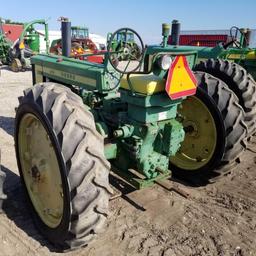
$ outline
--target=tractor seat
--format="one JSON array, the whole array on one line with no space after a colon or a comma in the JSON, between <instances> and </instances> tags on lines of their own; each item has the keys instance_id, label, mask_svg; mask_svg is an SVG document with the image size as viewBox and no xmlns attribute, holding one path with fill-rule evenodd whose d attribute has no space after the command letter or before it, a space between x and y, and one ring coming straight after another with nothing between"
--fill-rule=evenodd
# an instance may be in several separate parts
<instances>
[{"instance_id":1,"label":"tractor seat","mask_svg":"<svg viewBox=\"0 0 256 256\"><path fill-rule=\"evenodd\" d=\"M161 92L165 90L165 80L153 74L131 74L129 78L131 82L132 87L135 92L147 95L152 95L156 93ZM130 88L127 79L127 75L124 75L121 80L120 83L120 88L128 90L130 90Z\"/></svg>"},{"instance_id":2,"label":"tractor seat","mask_svg":"<svg viewBox=\"0 0 256 256\"><path fill-rule=\"evenodd\" d=\"M256 58L256 53L253 49L253 51L251 51L247 53L245 58L247 59L251 59L255 60Z\"/></svg>"}]
</instances>

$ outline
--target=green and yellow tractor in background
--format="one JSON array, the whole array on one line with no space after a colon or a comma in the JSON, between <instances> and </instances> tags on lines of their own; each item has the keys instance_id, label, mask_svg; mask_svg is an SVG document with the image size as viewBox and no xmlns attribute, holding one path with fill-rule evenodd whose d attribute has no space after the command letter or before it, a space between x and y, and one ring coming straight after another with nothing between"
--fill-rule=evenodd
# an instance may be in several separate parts
<instances>
[{"instance_id":1,"label":"green and yellow tractor in background","mask_svg":"<svg viewBox=\"0 0 256 256\"><path fill-rule=\"evenodd\" d=\"M180 32L180 25L179 25L176 32L177 37L174 41L177 48L184 50L196 51L198 56L196 64L193 69L195 71L200 71L208 73L222 80L235 94L239 100L239 103L245 112L245 121L248 127L248 132L250 136L255 132L256 116L256 89L254 80L256 77L256 49L249 47L250 35L250 29L240 29L236 27L232 27L230 30L230 36L231 40L225 44L220 44L215 47L181 46L178 45L178 39ZM180 23L176 20L173 21L173 27Z\"/></svg>"},{"instance_id":2,"label":"green and yellow tractor in background","mask_svg":"<svg viewBox=\"0 0 256 256\"><path fill-rule=\"evenodd\" d=\"M219 59L232 62L237 64L241 66L256 79L256 48L251 48L250 44L252 32L249 28L239 28L234 26L230 28L229 36L227 42L223 43L218 43L215 47L197 46L185 46L186 50L187 49L193 50L198 52L198 57L197 62L204 61L207 59ZM175 36L173 37L176 45L178 45L180 33L180 24L177 20L173 20L173 24L177 29L176 33L178 36L177 40L175 40ZM169 43L172 44L172 36L169 37ZM200 40L196 42L200 45Z\"/></svg>"},{"instance_id":3,"label":"green and yellow tractor in background","mask_svg":"<svg viewBox=\"0 0 256 256\"><path fill-rule=\"evenodd\" d=\"M40 38L40 33L36 31L35 26L38 25L43 25L45 33L41 35L43 36L46 43L46 51L48 52L49 47L48 30L48 25L45 20L36 20L26 23L24 23L24 27L22 32L18 39L14 42L11 42L6 36L3 31L2 26L2 20L0 20L0 63L2 64L9 65L10 69L15 72L23 71L31 67L30 62L30 57L40 52Z\"/></svg>"},{"instance_id":4,"label":"green and yellow tractor in background","mask_svg":"<svg viewBox=\"0 0 256 256\"><path fill-rule=\"evenodd\" d=\"M113 192L109 182L110 166L112 171L128 184L136 189L141 189L152 185L161 180L170 178L172 174L181 177L207 181L217 175L221 176L224 165L235 163L245 150L248 133L246 114L235 93L225 82L207 73L199 71L192 72L197 60L197 52L167 44L170 26L163 23L162 31L163 41L161 45L144 46L143 41L136 31L128 28L122 28L110 35L103 65L70 58L71 46L71 24L67 19L62 21L62 56L44 54L34 55L31 59L34 86L24 91L24 96L20 97L15 120L15 145L18 167L35 223L39 229L54 245L63 249L75 249L86 245L104 230L108 212L109 199ZM115 44L120 34L134 36L134 41L140 50L138 54L134 55L136 47L127 47L126 43L122 49L116 49Z\"/></svg>"},{"instance_id":5,"label":"green and yellow tractor in background","mask_svg":"<svg viewBox=\"0 0 256 256\"><path fill-rule=\"evenodd\" d=\"M233 26L230 30L230 36L231 40L225 44L220 44L213 48L207 47L200 47L198 50L198 62L203 61L206 59L216 59L227 60L237 64L241 66L256 79L256 49L249 46L250 39L251 35L251 30L244 28L240 28Z\"/></svg>"},{"instance_id":6,"label":"green and yellow tractor in background","mask_svg":"<svg viewBox=\"0 0 256 256\"><path fill-rule=\"evenodd\" d=\"M30 61L30 57L40 52L40 33L35 29L35 25L43 25L45 33L41 35L43 36L46 43L46 51L48 52L49 48L48 25L46 21L42 19L43 20L35 20L28 23L24 23L24 27L22 32L18 39L13 43L8 52L8 64L13 72L17 72L31 68Z\"/></svg>"},{"instance_id":7,"label":"green and yellow tractor in background","mask_svg":"<svg viewBox=\"0 0 256 256\"><path fill-rule=\"evenodd\" d=\"M141 50L139 46L136 42L135 40L134 33L131 32L127 33L120 31L115 37L113 41L110 43L112 44L111 48L113 51L120 52L124 52L124 54L119 54L118 60L126 60L127 56L125 53L124 49L132 50L133 59L135 60L137 58L141 55ZM107 40L108 42L112 35L112 33L108 33L107 38Z\"/></svg>"}]
</instances>

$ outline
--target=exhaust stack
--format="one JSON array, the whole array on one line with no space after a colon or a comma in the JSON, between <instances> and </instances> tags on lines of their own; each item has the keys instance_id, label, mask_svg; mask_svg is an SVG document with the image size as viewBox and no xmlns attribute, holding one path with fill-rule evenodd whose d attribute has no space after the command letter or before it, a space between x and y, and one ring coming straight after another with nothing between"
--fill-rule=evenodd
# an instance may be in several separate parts
<instances>
[{"instance_id":1,"label":"exhaust stack","mask_svg":"<svg viewBox=\"0 0 256 256\"><path fill-rule=\"evenodd\" d=\"M66 57L70 57L71 51L71 23L68 18L62 17L60 19L61 23L61 27L62 41L62 55Z\"/></svg>"},{"instance_id":2,"label":"exhaust stack","mask_svg":"<svg viewBox=\"0 0 256 256\"><path fill-rule=\"evenodd\" d=\"M178 20L173 20L172 22L171 37L171 42L170 44L175 46L179 45L180 31L180 24Z\"/></svg>"}]
</instances>

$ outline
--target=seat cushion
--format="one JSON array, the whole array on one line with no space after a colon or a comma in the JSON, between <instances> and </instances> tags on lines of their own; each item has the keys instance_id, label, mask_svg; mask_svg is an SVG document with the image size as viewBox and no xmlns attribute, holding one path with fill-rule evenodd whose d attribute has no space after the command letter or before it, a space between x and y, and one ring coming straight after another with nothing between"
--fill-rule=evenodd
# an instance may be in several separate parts
<instances>
[{"instance_id":1,"label":"seat cushion","mask_svg":"<svg viewBox=\"0 0 256 256\"><path fill-rule=\"evenodd\" d=\"M147 95L151 95L165 90L165 80L156 76L153 74L131 74L129 78L131 82L132 87L135 92ZM130 88L127 79L127 75L124 75L121 80L120 83L120 88L128 90L130 90Z\"/></svg>"}]
</instances>

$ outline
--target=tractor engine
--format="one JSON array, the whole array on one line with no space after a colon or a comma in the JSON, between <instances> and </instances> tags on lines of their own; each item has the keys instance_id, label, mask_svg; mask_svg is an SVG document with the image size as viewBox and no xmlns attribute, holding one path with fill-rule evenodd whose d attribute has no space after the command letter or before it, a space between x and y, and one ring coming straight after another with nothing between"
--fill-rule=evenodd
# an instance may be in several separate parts
<instances>
[{"instance_id":1,"label":"tractor engine","mask_svg":"<svg viewBox=\"0 0 256 256\"><path fill-rule=\"evenodd\" d=\"M185 134L182 124L177 120L177 109L183 100L182 93L187 93L183 88L177 95L181 93L177 98L171 99L166 90L166 80L150 72L141 72L140 74L134 73L122 76L119 89L117 94L113 94L112 98L108 96L99 103L96 99L92 100L88 93L83 98L86 104L94 108L94 114L96 111L96 127L98 131L105 139L105 155L112 164L122 174L130 175L132 173L142 177L140 182L135 178L131 178L130 182L135 182L135 186L141 188L153 180L170 176L169 163L170 157L174 156L179 149L184 138ZM182 62L177 62L179 70L182 68Z\"/></svg>"},{"instance_id":2,"label":"tractor engine","mask_svg":"<svg viewBox=\"0 0 256 256\"><path fill-rule=\"evenodd\" d=\"M172 102L164 90L163 80L153 75L141 75L132 77L131 80L134 85L136 84L136 89L145 96L137 98L131 95L129 89L126 76L121 80L120 91L121 101L127 102L127 112L123 112L119 113L120 123L119 127L113 132L113 136L118 139L118 149L115 164L125 170L132 169L136 170L145 175L148 180L157 176L168 172L169 158L175 154L184 138L184 131L182 126L179 122L175 120L177 111L177 107L181 100L173 101ZM154 81L155 93L150 90L151 82ZM159 93L162 89L163 93Z\"/></svg>"}]
</instances>

